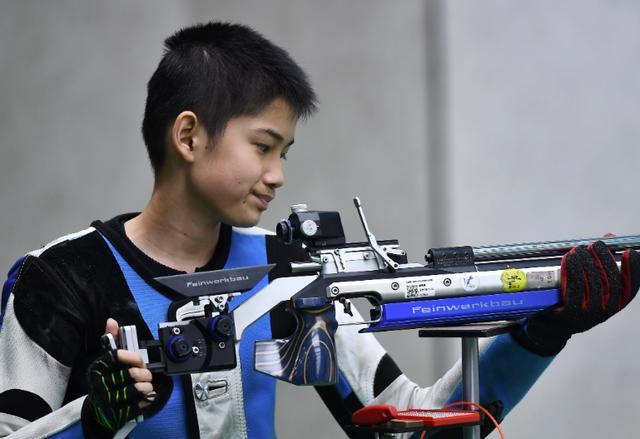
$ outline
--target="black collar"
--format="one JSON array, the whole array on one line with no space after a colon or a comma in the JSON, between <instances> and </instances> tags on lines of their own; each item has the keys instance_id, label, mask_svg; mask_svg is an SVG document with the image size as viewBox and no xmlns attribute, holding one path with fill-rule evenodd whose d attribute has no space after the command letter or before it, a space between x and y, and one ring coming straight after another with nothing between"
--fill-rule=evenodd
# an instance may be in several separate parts
<instances>
[{"instance_id":1,"label":"black collar","mask_svg":"<svg viewBox=\"0 0 640 439\"><path fill-rule=\"evenodd\" d=\"M165 287L152 279L156 277L180 274L186 273L162 264L147 255L134 245L132 241L126 236L124 223L140 213L127 213L115 217L105 222L98 220L94 221L91 225L107 238L116 249L138 274L155 288L162 291L167 292ZM227 260L231 243L232 227L222 223L218 243L211 259L203 267L198 267L195 271L203 271L214 270L223 268Z\"/></svg>"}]
</instances>

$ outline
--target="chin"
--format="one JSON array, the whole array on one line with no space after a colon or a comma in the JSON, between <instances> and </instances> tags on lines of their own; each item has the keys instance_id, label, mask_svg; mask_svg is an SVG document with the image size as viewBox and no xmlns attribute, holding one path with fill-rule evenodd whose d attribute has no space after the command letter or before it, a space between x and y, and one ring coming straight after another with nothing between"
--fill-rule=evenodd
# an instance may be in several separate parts
<instances>
[{"instance_id":1,"label":"chin","mask_svg":"<svg viewBox=\"0 0 640 439\"><path fill-rule=\"evenodd\" d=\"M234 224L235 227L246 228L248 228L256 226L258 223L258 221L248 221L244 222L239 222L236 224Z\"/></svg>"},{"instance_id":2,"label":"chin","mask_svg":"<svg viewBox=\"0 0 640 439\"><path fill-rule=\"evenodd\" d=\"M221 211L222 215L222 222L231 226L247 228L256 226L260 220L263 212L264 211L260 209L246 204L241 206L237 206L234 208L226 209L226 211Z\"/></svg>"},{"instance_id":3,"label":"chin","mask_svg":"<svg viewBox=\"0 0 640 439\"><path fill-rule=\"evenodd\" d=\"M227 224L232 226L239 227L247 228L256 226L259 222L260 218L260 215L256 215L255 217L232 218L230 218L226 222Z\"/></svg>"}]
</instances>

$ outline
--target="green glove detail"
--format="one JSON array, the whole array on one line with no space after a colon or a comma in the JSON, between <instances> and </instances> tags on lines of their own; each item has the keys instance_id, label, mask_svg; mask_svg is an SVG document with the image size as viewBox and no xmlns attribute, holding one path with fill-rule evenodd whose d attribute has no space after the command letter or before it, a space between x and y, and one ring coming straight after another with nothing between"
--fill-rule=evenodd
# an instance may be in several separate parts
<instances>
[{"instance_id":1,"label":"green glove detail","mask_svg":"<svg viewBox=\"0 0 640 439\"><path fill-rule=\"evenodd\" d=\"M89 390L82 409L82 418L83 428L87 437L104 437L111 436L130 420L135 418L142 413L137 403L145 398L136 388L128 371L129 367L117 361L117 350L110 350L98 358L90 365L88 372Z\"/></svg>"}]
</instances>

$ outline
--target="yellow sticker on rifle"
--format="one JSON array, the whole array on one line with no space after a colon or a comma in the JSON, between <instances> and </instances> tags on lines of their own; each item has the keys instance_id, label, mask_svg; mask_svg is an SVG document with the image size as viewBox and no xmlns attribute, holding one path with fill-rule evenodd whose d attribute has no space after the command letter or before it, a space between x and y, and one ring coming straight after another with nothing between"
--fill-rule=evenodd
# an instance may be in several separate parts
<instances>
[{"instance_id":1,"label":"yellow sticker on rifle","mask_svg":"<svg viewBox=\"0 0 640 439\"><path fill-rule=\"evenodd\" d=\"M526 286L527 282L526 275L522 270L516 269L506 269L501 275L501 279L503 286L504 291L509 292L516 292L524 290Z\"/></svg>"}]
</instances>

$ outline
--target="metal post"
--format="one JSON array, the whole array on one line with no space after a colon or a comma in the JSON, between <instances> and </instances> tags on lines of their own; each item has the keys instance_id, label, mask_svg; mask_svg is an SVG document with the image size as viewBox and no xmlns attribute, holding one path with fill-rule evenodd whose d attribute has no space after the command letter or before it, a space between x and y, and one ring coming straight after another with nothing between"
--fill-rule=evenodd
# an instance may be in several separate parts
<instances>
[{"instance_id":1,"label":"metal post","mask_svg":"<svg viewBox=\"0 0 640 439\"><path fill-rule=\"evenodd\" d=\"M462 337L462 362L463 384L463 400L479 404L479 358L478 337ZM475 426L464 427L464 439L480 439L480 425Z\"/></svg>"}]
</instances>

